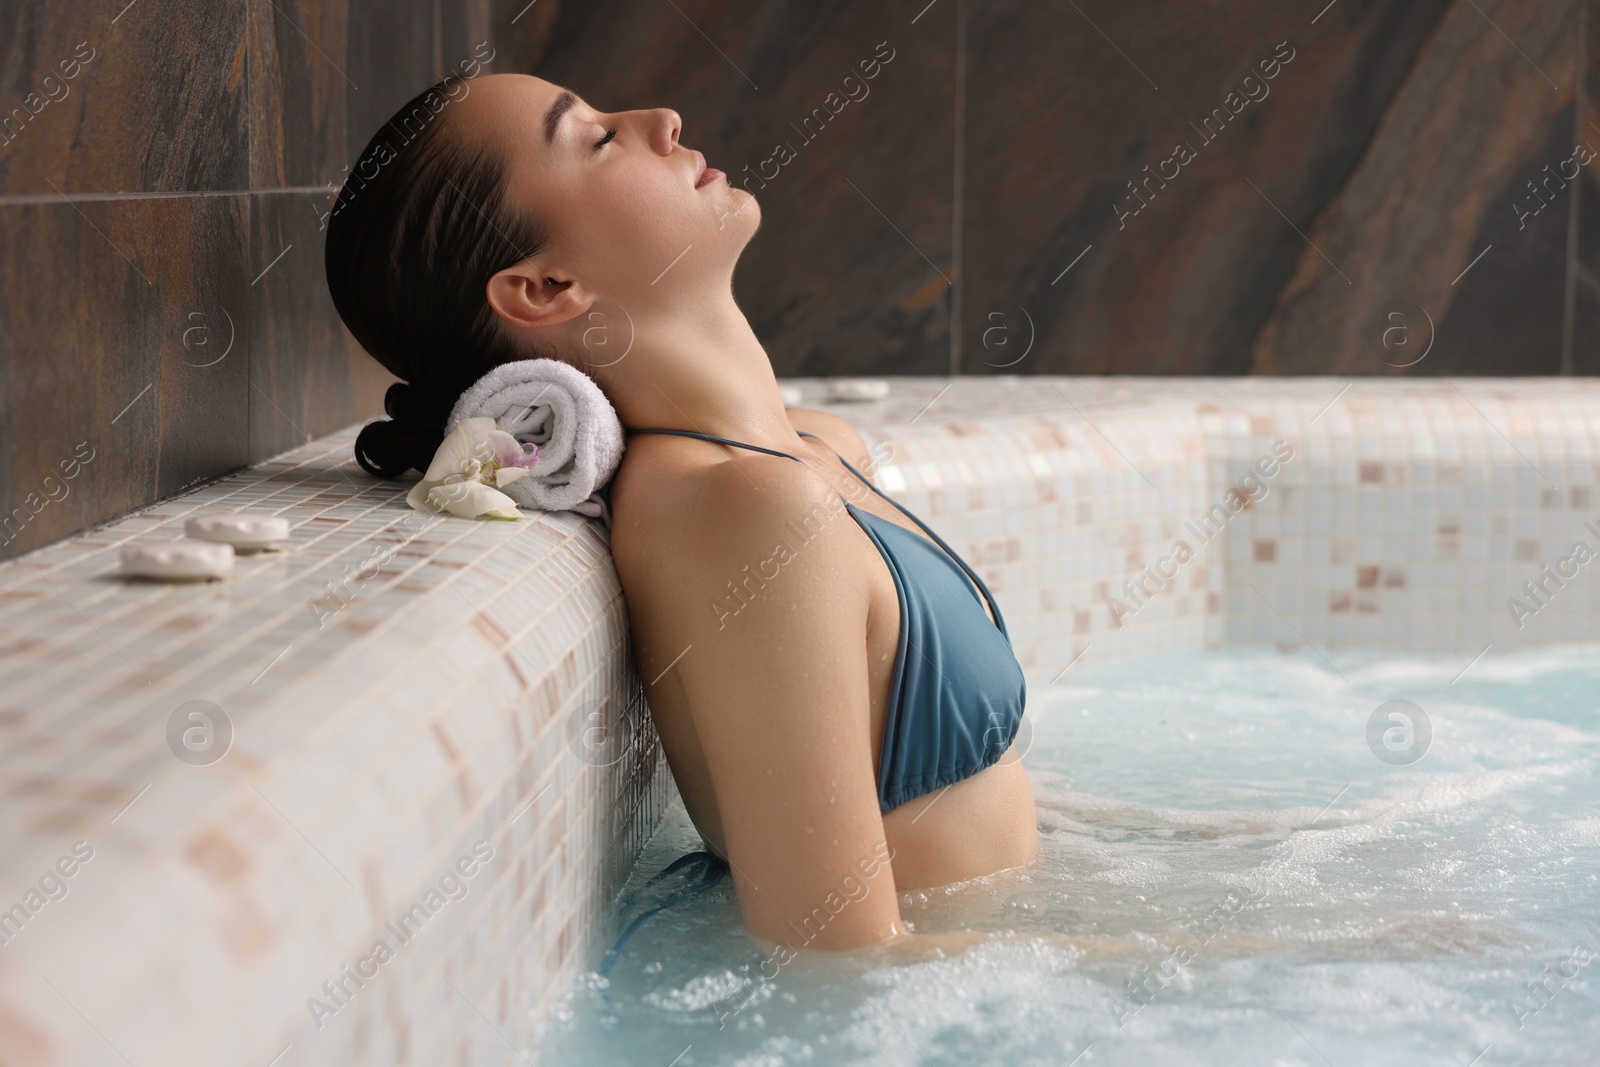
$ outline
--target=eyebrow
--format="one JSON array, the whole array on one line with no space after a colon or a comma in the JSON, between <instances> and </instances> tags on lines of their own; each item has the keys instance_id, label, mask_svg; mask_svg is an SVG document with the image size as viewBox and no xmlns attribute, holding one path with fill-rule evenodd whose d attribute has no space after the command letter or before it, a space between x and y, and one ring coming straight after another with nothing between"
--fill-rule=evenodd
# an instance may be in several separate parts
<instances>
[{"instance_id":1,"label":"eyebrow","mask_svg":"<svg viewBox=\"0 0 1600 1067\"><path fill-rule=\"evenodd\" d=\"M552 142L562 116L577 102L577 98L571 91L563 90L553 102L544 117L544 139L547 144Z\"/></svg>"}]
</instances>

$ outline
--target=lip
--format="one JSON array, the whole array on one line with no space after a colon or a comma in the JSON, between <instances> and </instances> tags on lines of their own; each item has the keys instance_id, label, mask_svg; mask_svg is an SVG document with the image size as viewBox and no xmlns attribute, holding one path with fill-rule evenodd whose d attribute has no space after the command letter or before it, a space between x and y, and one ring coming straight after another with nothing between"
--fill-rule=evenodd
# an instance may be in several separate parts
<instances>
[{"instance_id":1,"label":"lip","mask_svg":"<svg viewBox=\"0 0 1600 1067\"><path fill-rule=\"evenodd\" d=\"M703 155L696 149L694 153L697 168L694 186L697 189L721 177L725 177L724 172L707 165Z\"/></svg>"}]
</instances>

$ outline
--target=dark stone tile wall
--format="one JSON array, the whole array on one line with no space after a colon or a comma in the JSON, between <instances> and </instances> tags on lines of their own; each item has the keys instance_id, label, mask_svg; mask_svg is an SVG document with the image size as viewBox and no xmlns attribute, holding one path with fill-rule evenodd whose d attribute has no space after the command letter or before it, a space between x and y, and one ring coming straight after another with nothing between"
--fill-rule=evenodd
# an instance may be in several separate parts
<instances>
[{"instance_id":1,"label":"dark stone tile wall","mask_svg":"<svg viewBox=\"0 0 1600 1067\"><path fill-rule=\"evenodd\" d=\"M1594 65L1594 14L1580 1L1478 5L1458 0L1407 3L1026 5L1003 0L975 9L970 25L963 368L973 373L1352 374L1551 374L1600 372L1592 253L1579 255L1582 216L1569 213L1582 191L1553 192L1548 208L1524 220L1513 207L1531 194L1525 184L1571 157L1578 139L1600 150L1600 130L1587 103L1576 128L1578 72ZM1022 144L1032 161L1014 165Z\"/></svg>"},{"instance_id":2,"label":"dark stone tile wall","mask_svg":"<svg viewBox=\"0 0 1600 1067\"><path fill-rule=\"evenodd\" d=\"M3 559L379 412L388 376L353 344L332 309L323 280L320 218L354 154L399 104L488 41L497 54L486 70L536 73L574 88L605 110L668 104L684 116L683 139L761 197L763 226L742 260L737 293L782 374L1593 374L1600 370L1600 204L1591 166L1571 164L1575 145L1600 151L1600 19L1591 0L1252 2L880 0L674 0L145 0L89 6L20 0L0 6L0 513ZM95 455L62 481L78 447Z\"/></svg>"},{"instance_id":3,"label":"dark stone tile wall","mask_svg":"<svg viewBox=\"0 0 1600 1067\"><path fill-rule=\"evenodd\" d=\"M1517 203L1540 204L1527 186L1570 157L1579 137L1600 150L1600 133L1574 129L1574 100L1580 72L1579 2L1483 4L1451 3L1415 50L1379 121L1343 181L1310 212L1289 212L1306 235L1294 267L1254 340L1252 368L1275 373L1554 374L1561 372L1567 245L1574 188L1546 193L1550 203L1530 219L1519 219ZM1438 324L1433 351L1413 368L1394 368L1377 359L1370 317L1396 302L1421 306ZM1395 4L1343 10L1341 24L1360 32L1359 16L1377 17ZM1292 180L1261 184L1267 195L1294 190ZM1578 368L1593 374L1600 366L1591 354Z\"/></svg>"},{"instance_id":4,"label":"dark stone tile wall","mask_svg":"<svg viewBox=\"0 0 1600 1067\"><path fill-rule=\"evenodd\" d=\"M0 205L0 315L0 393L4 396L5 548L11 555L182 490L247 462L247 361L243 358L250 277L240 251L247 246L249 197L227 195L40 202ZM71 481L61 480L61 462L92 455Z\"/></svg>"},{"instance_id":5,"label":"dark stone tile wall","mask_svg":"<svg viewBox=\"0 0 1600 1067\"><path fill-rule=\"evenodd\" d=\"M245 187L248 168L245 0L140 0L124 10L113 4L60 4L12 1L0 8L0 195L236 190Z\"/></svg>"}]
</instances>

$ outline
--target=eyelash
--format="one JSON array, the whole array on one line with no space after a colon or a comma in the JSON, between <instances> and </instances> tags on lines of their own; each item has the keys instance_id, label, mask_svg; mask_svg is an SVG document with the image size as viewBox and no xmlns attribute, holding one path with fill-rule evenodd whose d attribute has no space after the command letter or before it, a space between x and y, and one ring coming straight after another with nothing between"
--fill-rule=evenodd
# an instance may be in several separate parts
<instances>
[{"instance_id":1,"label":"eyelash","mask_svg":"<svg viewBox=\"0 0 1600 1067\"><path fill-rule=\"evenodd\" d=\"M613 139L617 132L617 128L611 126L607 131L604 137L597 141L594 147L597 150Z\"/></svg>"}]
</instances>

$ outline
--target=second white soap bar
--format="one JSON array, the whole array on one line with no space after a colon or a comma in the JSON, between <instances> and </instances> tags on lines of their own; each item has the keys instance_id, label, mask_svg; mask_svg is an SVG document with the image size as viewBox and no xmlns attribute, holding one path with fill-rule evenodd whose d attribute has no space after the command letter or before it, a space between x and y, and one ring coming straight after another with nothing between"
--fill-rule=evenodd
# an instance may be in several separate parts
<instances>
[{"instance_id":1,"label":"second white soap bar","mask_svg":"<svg viewBox=\"0 0 1600 1067\"><path fill-rule=\"evenodd\" d=\"M290 528L288 520L280 516L238 514L210 514L191 517L186 521L185 532L190 538L227 544L237 548L251 549L268 547L289 537Z\"/></svg>"},{"instance_id":2,"label":"second white soap bar","mask_svg":"<svg viewBox=\"0 0 1600 1067\"><path fill-rule=\"evenodd\" d=\"M235 556L231 545L180 538L176 541L138 544L125 547L121 553L123 575L165 580L191 580L222 577L232 569Z\"/></svg>"}]
</instances>

